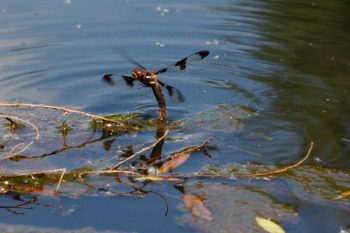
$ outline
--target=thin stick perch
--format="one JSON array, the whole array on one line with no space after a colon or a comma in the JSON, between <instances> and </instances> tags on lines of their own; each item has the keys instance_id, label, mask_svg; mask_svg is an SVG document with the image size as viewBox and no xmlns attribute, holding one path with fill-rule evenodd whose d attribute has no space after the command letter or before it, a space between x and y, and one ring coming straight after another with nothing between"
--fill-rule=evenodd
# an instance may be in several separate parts
<instances>
[{"instance_id":1,"label":"thin stick perch","mask_svg":"<svg viewBox=\"0 0 350 233\"><path fill-rule=\"evenodd\" d=\"M166 137L169 131L170 130L166 130L163 136L159 138L156 142L149 146L141 149L129 157L121 161L115 165L109 168L109 171L111 171L115 169L124 163L132 159L138 155L148 150L149 149L154 147Z\"/></svg>"}]
</instances>

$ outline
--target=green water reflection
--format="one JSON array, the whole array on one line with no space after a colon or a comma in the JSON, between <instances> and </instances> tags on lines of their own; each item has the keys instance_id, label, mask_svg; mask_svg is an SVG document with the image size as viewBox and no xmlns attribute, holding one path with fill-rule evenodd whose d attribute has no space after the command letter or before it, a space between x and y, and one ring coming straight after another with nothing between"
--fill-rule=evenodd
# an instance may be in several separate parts
<instances>
[{"instance_id":1,"label":"green water reflection","mask_svg":"<svg viewBox=\"0 0 350 233\"><path fill-rule=\"evenodd\" d=\"M322 165L349 168L347 161L349 154L350 126L349 122L350 108L349 88L350 84L349 74L350 70L350 19L348 15L350 7L347 1L330 1L326 0L317 2L299 1L265 1L243 2L237 8L237 1L233 2L232 7L220 8L216 9L230 12L245 18L242 22L246 25L246 32L254 32L259 35L258 42L245 50L267 66L253 67L254 71L248 72L243 76L268 85L273 88L264 90L262 98L266 97L271 101L269 109L265 113L269 119L268 122L275 127L280 127L290 130L301 136L301 142L315 141L316 145L315 155L320 159ZM236 18L231 18L223 28L235 29ZM225 38L231 42L236 43L240 40L233 36ZM244 40L245 45L251 45L249 41ZM275 124L279 121L283 121L279 126Z\"/></svg>"}]
</instances>

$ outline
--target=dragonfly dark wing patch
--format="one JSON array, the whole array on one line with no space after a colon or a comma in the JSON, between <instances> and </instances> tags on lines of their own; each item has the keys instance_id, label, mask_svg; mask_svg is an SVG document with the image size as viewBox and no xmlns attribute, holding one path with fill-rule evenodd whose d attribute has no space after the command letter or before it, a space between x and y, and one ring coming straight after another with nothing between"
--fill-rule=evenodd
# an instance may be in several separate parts
<instances>
[{"instance_id":1,"label":"dragonfly dark wing patch","mask_svg":"<svg viewBox=\"0 0 350 233\"><path fill-rule=\"evenodd\" d=\"M110 85L115 86L115 84L116 84L114 80L116 79L111 76L116 76L112 74L107 74L102 77L102 79L103 81ZM118 75L122 77L128 86L132 87L134 84L134 80L133 78L129 76L120 75Z\"/></svg>"},{"instance_id":2,"label":"dragonfly dark wing patch","mask_svg":"<svg viewBox=\"0 0 350 233\"><path fill-rule=\"evenodd\" d=\"M181 102L185 101L185 99L181 91L178 89L159 80L158 79L158 83L167 90L169 96L172 97L174 96L174 89L176 92L176 96L179 102Z\"/></svg>"},{"instance_id":3,"label":"dragonfly dark wing patch","mask_svg":"<svg viewBox=\"0 0 350 233\"><path fill-rule=\"evenodd\" d=\"M122 76L127 85L131 87L134 85L134 81L135 81L132 77L128 76Z\"/></svg>"},{"instance_id":4,"label":"dragonfly dark wing patch","mask_svg":"<svg viewBox=\"0 0 350 233\"><path fill-rule=\"evenodd\" d=\"M114 86L115 84L115 83L112 78L112 74L107 74L103 76L102 79L103 81L110 85Z\"/></svg>"},{"instance_id":5,"label":"dragonfly dark wing patch","mask_svg":"<svg viewBox=\"0 0 350 233\"><path fill-rule=\"evenodd\" d=\"M167 67L161 69L154 73L157 74L155 75L163 73L169 70L169 69L176 68L178 67L181 71L182 70L186 69L187 65L192 62L198 60L200 60L204 58L209 55L209 51L199 51L186 57Z\"/></svg>"}]
</instances>

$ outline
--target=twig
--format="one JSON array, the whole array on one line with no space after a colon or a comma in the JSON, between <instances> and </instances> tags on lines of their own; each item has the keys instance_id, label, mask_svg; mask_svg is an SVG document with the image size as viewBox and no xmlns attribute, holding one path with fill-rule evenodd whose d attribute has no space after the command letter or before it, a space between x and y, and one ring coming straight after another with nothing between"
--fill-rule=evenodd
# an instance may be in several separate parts
<instances>
[{"instance_id":1,"label":"twig","mask_svg":"<svg viewBox=\"0 0 350 233\"><path fill-rule=\"evenodd\" d=\"M92 140L91 140L95 134L95 130L96 132L95 128L94 131L92 135L84 142L78 145L70 146L64 146L61 148L60 149L39 155L36 155L28 157L21 157L20 160L31 160L40 159L54 155L64 151L81 148L87 145L102 141L105 138L100 138ZM0 161L2 161L6 159L10 159L13 157L7 157L1 160ZM20 154L22 152L17 152L17 154Z\"/></svg>"},{"instance_id":2,"label":"twig","mask_svg":"<svg viewBox=\"0 0 350 233\"><path fill-rule=\"evenodd\" d=\"M66 169L65 168L62 170L62 174L61 175L58 183L55 191L58 192L59 190L60 185L63 179L64 174L66 173Z\"/></svg>"},{"instance_id":3,"label":"twig","mask_svg":"<svg viewBox=\"0 0 350 233\"><path fill-rule=\"evenodd\" d=\"M114 123L119 124L121 123L117 121L116 121L100 116L92 114L77 110L71 109L65 107L59 106L55 106L40 104L21 103L0 103L0 107L29 107L34 108L36 107L41 108L45 108L50 109L59 110L64 112L74 113L85 116L90 118L103 120Z\"/></svg>"},{"instance_id":4,"label":"twig","mask_svg":"<svg viewBox=\"0 0 350 233\"><path fill-rule=\"evenodd\" d=\"M143 175L136 172L124 170L100 170L102 171L90 172L86 172L80 173L80 175L93 174L98 174L96 175L103 174L124 174L128 175L139 176L141 177Z\"/></svg>"},{"instance_id":5,"label":"twig","mask_svg":"<svg viewBox=\"0 0 350 233\"><path fill-rule=\"evenodd\" d=\"M187 147L179 151L174 152L167 156L166 158L153 161L152 160L152 164L160 162L163 163L165 163L170 160L174 159L174 156L176 156L180 154L191 154L191 153L199 151L204 149L204 153L206 153L205 151L205 147L213 138L210 137L202 143L198 145Z\"/></svg>"},{"instance_id":6,"label":"twig","mask_svg":"<svg viewBox=\"0 0 350 233\"><path fill-rule=\"evenodd\" d=\"M276 170L264 172L252 174L238 174L235 176L244 176L251 177L266 176L275 174L285 172L294 168L302 164L310 155L313 148L314 144L315 143L311 142L308 150L306 154L303 159L302 159L296 163L292 165Z\"/></svg>"},{"instance_id":7,"label":"twig","mask_svg":"<svg viewBox=\"0 0 350 233\"><path fill-rule=\"evenodd\" d=\"M214 138L211 137L209 138L202 143L198 145L189 147L184 149L184 150L176 152L173 154L184 153L190 153L201 150L203 148Z\"/></svg>"},{"instance_id":8,"label":"twig","mask_svg":"<svg viewBox=\"0 0 350 233\"><path fill-rule=\"evenodd\" d=\"M229 146L229 148L232 148L246 153L253 156L259 157L263 157L263 155L259 153L243 148L238 146Z\"/></svg>"},{"instance_id":9,"label":"twig","mask_svg":"<svg viewBox=\"0 0 350 233\"><path fill-rule=\"evenodd\" d=\"M331 201L335 201L346 197L350 195L350 190L343 192L340 194L332 198Z\"/></svg>"},{"instance_id":10,"label":"twig","mask_svg":"<svg viewBox=\"0 0 350 233\"><path fill-rule=\"evenodd\" d=\"M21 145L25 143L20 143L15 146L11 149L10 153L7 154L6 159L10 158L15 155L21 154L22 153L28 149L29 147L33 145L34 141L29 142L25 147L24 147L20 150L15 153L13 153L15 147L19 147L17 146ZM0 161L2 161L1 159ZM12 152L12 155L11 154Z\"/></svg>"},{"instance_id":11,"label":"twig","mask_svg":"<svg viewBox=\"0 0 350 233\"><path fill-rule=\"evenodd\" d=\"M143 148L140 150L136 152L132 155L116 164L116 165L113 166L108 169L110 171L114 170L122 164L142 153L148 150L149 149L154 147L166 137L169 131L170 130L166 130L163 136L159 138L156 142L151 145L147 147Z\"/></svg>"}]
</instances>

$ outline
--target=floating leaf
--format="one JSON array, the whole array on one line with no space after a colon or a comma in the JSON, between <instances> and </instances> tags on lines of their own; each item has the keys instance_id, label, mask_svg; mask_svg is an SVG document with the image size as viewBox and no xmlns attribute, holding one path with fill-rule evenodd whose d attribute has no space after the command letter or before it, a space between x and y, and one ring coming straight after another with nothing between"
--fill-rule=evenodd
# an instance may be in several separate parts
<instances>
[{"instance_id":1,"label":"floating leaf","mask_svg":"<svg viewBox=\"0 0 350 233\"><path fill-rule=\"evenodd\" d=\"M270 220L259 217L256 217L256 220L257 224L267 232L270 233L285 233L285 231L277 224Z\"/></svg>"},{"instance_id":2,"label":"floating leaf","mask_svg":"<svg viewBox=\"0 0 350 233\"><path fill-rule=\"evenodd\" d=\"M188 153L179 153L173 156L172 159L163 164L159 169L159 173L162 174L166 173L174 169L182 164L187 161L190 155L190 153L186 152Z\"/></svg>"},{"instance_id":3,"label":"floating leaf","mask_svg":"<svg viewBox=\"0 0 350 233\"><path fill-rule=\"evenodd\" d=\"M144 181L148 180L153 181L179 181L179 179L171 177L166 177L150 176L142 176L144 177L140 177L133 179L136 181Z\"/></svg>"},{"instance_id":4,"label":"floating leaf","mask_svg":"<svg viewBox=\"0 0 350 233\"><path fill-rule=\"evenodd\" d=\"M193 215L200 218L211 221L213 218L212 214L208 208L204 205L202 198L196 195L190 194L186 194L182 196L182 200L186 206L188 208L189 208L192 214Z\"/></svg>"}]
</instances>

